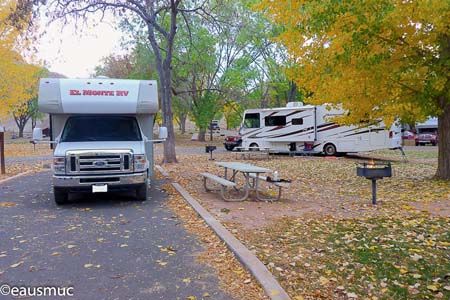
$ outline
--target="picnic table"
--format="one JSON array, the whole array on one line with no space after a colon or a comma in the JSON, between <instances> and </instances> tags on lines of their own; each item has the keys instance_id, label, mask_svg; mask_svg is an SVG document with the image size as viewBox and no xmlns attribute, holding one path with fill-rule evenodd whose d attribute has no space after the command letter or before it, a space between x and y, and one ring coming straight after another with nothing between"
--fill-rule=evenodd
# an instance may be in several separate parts
<instances>
[{"instance_id":1,"label":"picnic table","mask_svg":"<svg viewBox=\"0 0 450 300\"><path fill-rule=\"evenodd\" d=\"M249 198L250 191L255 191L256 198L261 201L268 201L279 200L281 196L281 188L290 186L289 184L280 182L267 181L268 176L263 176L264 173L272 173L271 169L238 162L216 162L215 164L220 167L224 168L224 176L220 177L209 173L201 173L204 179L204 186L206 191L214 190L207 186L206 181L208 179L216 182L221 185L221 196L226 201L243 201ZM265 181L276 185L279 189L278 198L270 197L263 197L259 189L260 181ZM233 188L237 190L236 177L240 172L244 177L244 186L242 187L244 194L238 198L232 198L228 196L226 192L227 188Z\"/></svg>"}]
</instances>

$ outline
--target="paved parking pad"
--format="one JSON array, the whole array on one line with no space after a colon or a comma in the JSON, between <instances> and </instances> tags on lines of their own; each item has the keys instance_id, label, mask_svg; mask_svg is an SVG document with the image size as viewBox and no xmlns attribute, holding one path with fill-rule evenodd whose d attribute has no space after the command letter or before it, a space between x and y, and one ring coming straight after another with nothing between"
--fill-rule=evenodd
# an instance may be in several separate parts
<instances>
[{"instance_id":1,"label":"paved parking pad","mask_svg":"<svg viewBox=\"0 0 450 300\"><path fill-rule=\"evenodd\" d=\"M156 182L151 190L150 199L145 202L139 202L134 199L132 193L88 195L73 195L71 203L60 207L54 203L51 188L51 174L47 171L28 176L15 179L0 185L0 285L5 283L12 286L38 286L73 287L74 296L69 299L169 299L233 299L218 289L218 279L213 269L196 261L196 254L203 250L196 237L185 231L183 225L164 204L167 195L161 190L162 181Z\"/></svg>"}]
</instances>

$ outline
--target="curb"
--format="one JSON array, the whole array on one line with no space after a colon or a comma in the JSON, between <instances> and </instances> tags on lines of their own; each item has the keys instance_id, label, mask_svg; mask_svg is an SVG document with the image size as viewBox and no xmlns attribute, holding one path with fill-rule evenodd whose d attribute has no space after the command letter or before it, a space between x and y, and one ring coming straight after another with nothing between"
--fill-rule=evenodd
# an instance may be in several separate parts
<instances>
[{"instance_id":1,"label":"curb","mask_svg":"<svg viewBox=\"0 0 450 300\"><path fill-rule=\"evenodd\" d=\"M228 247L236 256L241 262L259 282L269 297L273 300L290 300L290 298L278 282L259 259L251 252L217 220L193 198L192 198L188 192L177 183L172 183L172 185L205 221L208 225L219 237L222 240L226 243Z\"/></svg>"},{"instance_id":2,"label":"curb","mask_svg":"<svg viewBox=\"0 0 450 300\"><path fill-rule=\"evenodd\" d=\"M155 165L155 168L160 172L162 176L169 177L169 174L159 165Z\"/></svg>"},{"instance_id":3,"label":"curb","mask_svg":"<svg viewBox=\"0 0 450 300\"><path fill-rule=\"evenodd\" d=\"M261 261L249 250L203 207L182 187L177 183L172 183L172 185L204 220L209 227L216 233L221 240L225 242L227 246L258 281L266 292L270 299L275 300L292 300L289 296ZM156 166L163 176L167 177L168 175L166 171L160 166Z\"/></svg>"},{"instance_id":4,"label":"curb","mask_svg":"<svg viewBox=\"0 0 450 300\"><path fill-rule=\"evenodd\" d=\"M14 179L28 174L34 171L32 170L28 170L30 171L26 171L15 175L2 180L0 180L0 184L2 184L6 182Z\"/></svg>"}]
</instances>

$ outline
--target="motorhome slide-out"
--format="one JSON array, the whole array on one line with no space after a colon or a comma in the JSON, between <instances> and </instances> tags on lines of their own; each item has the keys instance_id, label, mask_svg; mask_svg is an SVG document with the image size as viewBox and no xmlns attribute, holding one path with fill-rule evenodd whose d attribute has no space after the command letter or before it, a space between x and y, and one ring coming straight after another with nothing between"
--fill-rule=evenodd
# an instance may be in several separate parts
<instances>
[{"instance_id":1,"label":"motorhome slide-out","mask_svg":"<svg viewBox=\"0 0 450 300\"><path fill-rule=\"evenodd\" d=\"M153 173L153 143L160 140L153 140L153 127L155 115L158 111L157 81L111 79L107 78L95 79L57 79L45 78L40 80L38 104L39 111L50 114L50 141L53 145L53 185L56 204L64 204L68 199L69 193L78 192L98 193L134 189L139 200L146 200L149 186ZM42 142L42 130L38 128L33 133L33 141ZM161 126L159 139L167 138L167 130Z\"/></svg>"},{"instance_id":2,"label":"motorhome slide-out","mask_svg":"<svg viewBox=\"0 0 450 300\"><path fill-rule=\"evenodd\" d=\"M286 153L310 151L327 155L335 155L339 153L345 153L369 151L384 149L396 149L401 147L401 128L395 123L388 129L382 120L361 123L360 125L348 126L339 125L332 118L343 115L345 111L338 109L330 109L325 105L319 106L303 105L299 102L290 102L286 107L262 109L250 109L245 111L239 133L242 137L242 148L246 150L255 149L268 149L273 153Z\"/></svg>"}]
</instances>

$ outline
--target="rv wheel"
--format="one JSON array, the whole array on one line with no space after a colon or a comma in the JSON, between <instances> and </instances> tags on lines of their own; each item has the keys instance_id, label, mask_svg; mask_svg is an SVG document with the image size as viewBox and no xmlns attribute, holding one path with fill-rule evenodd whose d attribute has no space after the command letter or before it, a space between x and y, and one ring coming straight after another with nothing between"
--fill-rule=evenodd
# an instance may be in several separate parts
<instances>
[{"instance_id":1,"label":"rv wheel","mask_svg":"<svg viewBox=\"0 0 450 300\"><path fill-rule=\"evenodd\" d=\"M65 191L65 190L57 188L54 188L54 199L56 204L58 205L62 205L66 203L67 203L68 199L68 192Z\"/></svg>"},{"instance_id":2,"label":"rv wheel","mask_svg":"<svg viewBox=\"0 0 450 300\"><path fill-rule=\"evenodd\" d=\"M255 143L251 143L253 144L250 144L249 149L251 151L259 151L259 145Z\"/></svg>"},{"instance_id":3,"label":"rv wheel","mask_svg":"<svg viewBox=\"0 0 450 300\"><path fill-rule=\"evenodd\" d=\"M147 182L143 184L138 188L137 188L136 192L136 196L137 200L142 201L146 201L147 199L149 185L148 187L148 180L145 181Z\"/></svg>"},{"instance_id":4,"label":"rv wheel","mask_svg":"<svg viewBox=\"0 0 450 300\"><path fill-rule=\"evenodd\" d=\"M325 155L329 156L333 156L337 154L336 149L335 145L334 145L330 143L331 144L326 144L323 151L324 151Z\"/></svg>"}]
</instances>

